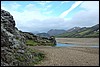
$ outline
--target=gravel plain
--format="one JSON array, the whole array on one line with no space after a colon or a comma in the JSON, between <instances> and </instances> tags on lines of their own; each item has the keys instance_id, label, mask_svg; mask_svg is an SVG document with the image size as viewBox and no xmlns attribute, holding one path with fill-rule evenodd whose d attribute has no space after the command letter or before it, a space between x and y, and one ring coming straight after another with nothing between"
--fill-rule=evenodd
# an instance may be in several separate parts
<instances>
[{"instance_id":1,"label":"gravel plain","mask_svg":"<svg viewBox=\"0 0 100 67\"><path fill-rule=\"evenodd\" d=\"M37 66L99 66L99 48L85 47L58 47L44 46L38 46L32 47L34 46L29 46L30 47L28 48L35 49L42 51L46 54L46 58L38 64L34 65ZM62 39L63 40L59 39L55 39L58 41L56 42L65 43L65 40L67 44L69 42L74 42L75 44L77 43L82 46L85 45L89 45L87 46L92 45L96 45L98 44L99 46L99 41L98 39L94 40L96 39L86 39L88 40L84 39L86 40L80 39L82 40L78 39L80 40L76 39L77 40L73 39L67 39L69 41L66 41L66 39ZM92 44L93 43L95 44Z\"/></svg>"}]
</instances>

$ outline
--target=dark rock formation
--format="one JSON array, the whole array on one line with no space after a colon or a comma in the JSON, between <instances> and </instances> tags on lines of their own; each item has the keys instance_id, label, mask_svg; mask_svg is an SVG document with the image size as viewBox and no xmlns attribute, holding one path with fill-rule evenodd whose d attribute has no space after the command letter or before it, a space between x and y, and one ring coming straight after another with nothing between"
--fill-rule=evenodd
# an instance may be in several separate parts
<instances>
[{"instance_id":1,"label":"dark rock formation","mask_svg":"<svg viewBox=\"0 0 100 67\"><path fill-rule=\"evenodd\" d=\"M18 30L15 26L15 22L13 17L10 13L6 11L1 9L1 66L25 66L34 65L32 64L38 60L38 59L33 58L36 56L39 56L40 58L39 54L41 55L40 53L36 52L33 51L26 46L26 40L30 39L34 41L38 41L41 42L37 39L39 39L38 37L33 35L33 34L28 33L24 33Z\"/></svg>"},{"instance_id":2,"label":"dark rock formation","mask_svg":"<svg viewBox=\"0 0 100 67\"><path fill-rule=\"evenodd\" d=\"M20 34L20 32L15 26L15 22L12 15L8 12L4 10L1 9L1 66L25 66L32 65L30 64L34 62L32 61L35 61L33 58L36 53L35 52L33 53L32 54L31 50L26 47L25 42L25 38L21 32Z\"/></svg>"},{"instance_id":3,"label":"dark rock formation","mask_svg":"<svg viewBox=\"0 0 100 67\"><path fill-rule=\"evenodd\" d=\"M36 36L33 34L29 32L21 32L25 38L25 40L34 40L35 41L37 37L38 36Z\"/></svg>"},{"instance_id":4,"label":"dark rock formation","mask_svg":"<svg viewBox=\"0 0 100 67\"><path fill-rule=\"evenodd\" d=\"M52 43L56 45L56 41L54 36L51 36L49 40L51 40Z\"/></svg>"},{"instance_id":5,"label":"dark rock formation","mask_svg":"<svg viewBox=\"0 0 100 67\"><path fill-rule=\"evenodd\" d=\"M25 37L26 42L27 40L31 40L36 43L37 43L38 46L44 45L45 46L55 46L56 45L56 41L54 37L53 38L49 37L45 37L37 36L31 33L27 32L22 32L24 37Z\"/></svg>"}]
</instances>

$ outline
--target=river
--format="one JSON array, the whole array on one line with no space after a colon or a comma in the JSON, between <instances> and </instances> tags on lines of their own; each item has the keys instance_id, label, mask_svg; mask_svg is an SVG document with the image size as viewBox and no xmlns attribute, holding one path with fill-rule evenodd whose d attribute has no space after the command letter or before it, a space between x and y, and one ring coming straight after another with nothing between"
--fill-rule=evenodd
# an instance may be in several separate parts
<instances>
[{"instance_id":1,"label":"river","mask_svg":"<svg viewBox=\"0 0 100 67\"><path fill-rule=\"evenodd\" d=\"M82 46L75 44L69 44L57 43L55 47L92 47L99 48L99 46Z\"/></svg>"}]
</instances>

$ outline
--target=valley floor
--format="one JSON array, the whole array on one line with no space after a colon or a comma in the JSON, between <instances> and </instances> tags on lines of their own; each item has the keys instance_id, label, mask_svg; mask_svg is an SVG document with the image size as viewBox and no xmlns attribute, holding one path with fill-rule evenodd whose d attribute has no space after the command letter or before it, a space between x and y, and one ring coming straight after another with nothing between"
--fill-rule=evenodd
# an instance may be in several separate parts
<instances>
[{"instance_id":1,"label":"valley floor","mask_svg":"<svg viewBox=\"0 0 100 67\"><path fill-rule=\"evenodd\" d=\"M36 49L43 51L46 55L46 59L44 60L39 64L35 65L36 66L99 66L99 48L92 48L88 47L90 48L82 47L52 47L46 46L48 47L44 46L37 46L35 47L29 47L33 49L33 48Z\"/></svg>"},{"instance_id":2,"label":"valley floor","mask_svg":"<svg viewBox=\"0 0 100 67\"><path fill-rule=\"evenodd\" d=\"M60 43L66 43L75 44L81 46L98 46L99 44L99 38L56 38L56 41Z\"/></svg>"},{"instance_id":3,"label":"valley floor","mask_svg":"<svg viewBox=\"0 0 100 67\"><path fill-rule=\"evenodd\" d=\"M99 48L85 47L58 47L44 46L29 46L29 48L33 49L37 49L44 52L46 54L46 58L42 61L41 62L40 64L36 64L35 66L99 66ZM93 39L95 38L91 38L85 39L87 38L79 39L81 38L75 39L77 38L70 38L72 39L68 38L61 38L63 39L56 38L57 42L64 43L69 43L78 44L82 46L84 45L86 46L95 45L99 45L99 38Z\"/></svg>"}]
</instances>

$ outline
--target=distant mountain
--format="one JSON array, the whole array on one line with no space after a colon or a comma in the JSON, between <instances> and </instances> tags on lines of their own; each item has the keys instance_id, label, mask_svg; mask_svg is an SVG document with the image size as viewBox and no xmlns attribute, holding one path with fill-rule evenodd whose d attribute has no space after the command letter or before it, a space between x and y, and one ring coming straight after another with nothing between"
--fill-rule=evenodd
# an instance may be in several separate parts
<instances>
[{"instance_id":1,"label":"distant mountain","mask_svg":"<svg viewBox=\"0 0 100 67\"><path fill-rule=\"evenodd\" d=\"M47 33L40 33L36 34L37 36L49 38L51 36Z\"/></svg>"},{"instance_id":2,"label":"distant mountain","mask_svg":"<svg viewBox=\"0 0 100 67\"><path fill-rule=\"evenodd\" d=\"M81 27L76 27L72 28L61 34L55 36L58 37L69 37L69 38L73 37L77 38L75 37L99 37L99 24L98 24L96 25L95 25L91 27L85 27L79 28Z\"/></svg>"},{"instance_id":3,"label":"distant mountain","mask_svg":"<svg viewBox=\"0 0 100 67\"><path fill-rule=\"evenodd\" d=\"M31 32L36 35L36 34L40 33L37 31L33 31L35 32Z\"/></svg>"},{"instance_id":4,"label":"distant mountain","mask_svg":"<svg viewBox=\"0 0 100 67\"><path fill-rule=\"evenodd\" d=\"M79 27L76 27L72 28L66 31L69 32L75 32L79 30L81 28Z\"/></svg>"},{"instance_id":5,"label":"distant mountain","mask_svg":"<svg viewBox=\"0 0 100 67\"><path fill-rule=\"evenodd\" d=\"M64 33L65 31L66 33L66 30L56 29L52 29L47 32L50 36L53 36Z\"/></svg>"}]
</instances>

